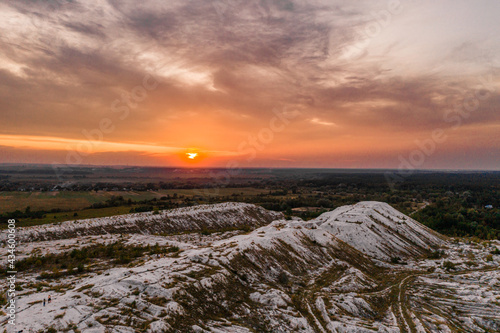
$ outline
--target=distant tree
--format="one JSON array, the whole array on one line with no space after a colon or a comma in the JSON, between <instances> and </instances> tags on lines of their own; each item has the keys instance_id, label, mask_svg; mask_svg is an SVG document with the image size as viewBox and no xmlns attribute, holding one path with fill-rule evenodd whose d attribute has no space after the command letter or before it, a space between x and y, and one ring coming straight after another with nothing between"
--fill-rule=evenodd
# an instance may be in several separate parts
<instances>
[{"instance_id":1,"label":"distant tree","mask_svg":"<svg viewBox=\"0 0 500 333\"><path fill-rule=\"evenodd\" d=\"M333 205L332 201L328 199L323 198L321 199L320 199L316 202L317 206L323 207L326 208L331 208Z\"/></svg>"}]
</instances>

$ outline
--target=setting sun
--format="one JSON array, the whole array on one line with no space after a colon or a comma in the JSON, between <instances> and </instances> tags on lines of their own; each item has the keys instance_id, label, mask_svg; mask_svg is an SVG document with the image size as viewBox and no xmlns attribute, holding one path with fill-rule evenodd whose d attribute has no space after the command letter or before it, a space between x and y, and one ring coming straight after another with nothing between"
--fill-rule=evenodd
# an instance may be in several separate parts
<instances>
[{"instance_id":1,"label":"setting sun","mask_svg":"<svg viewBox=\"0 0 500 333\"><path fill-rule=\"evenodd\" d=\"M197 164L201 162L205 159L206 155L203 151L201 151L197 148L188 148L179 154L180 158L186 163L189 165Z\"/></svg>"}]
</instances>

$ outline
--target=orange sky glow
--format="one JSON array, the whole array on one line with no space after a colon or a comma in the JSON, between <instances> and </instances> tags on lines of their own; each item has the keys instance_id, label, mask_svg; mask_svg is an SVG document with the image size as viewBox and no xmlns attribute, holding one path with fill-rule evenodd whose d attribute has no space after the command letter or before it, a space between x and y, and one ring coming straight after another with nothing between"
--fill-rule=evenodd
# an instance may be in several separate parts
<instances>
[{"instance_id":1,"label":"orange sky glow","mask_svg":"<svg viewBox=\"0 0 500 333\"><path fill-rule=\"evenodd\" d=\"M390 8L385 2L336 0L313 2L287 0L274 2L251 1L222 2L219 7L205 1L152 1L142 4L131 1L87 3L76 1L0 3L0 23L3 33L0 43L0 163L36 163L210 167L396 168L406 162L423 169L500 169L500 40L495 36L500 5L497 1L470 2L445 0L439 3L401 2L401 8Z\"/></svg>"}]
</instances>

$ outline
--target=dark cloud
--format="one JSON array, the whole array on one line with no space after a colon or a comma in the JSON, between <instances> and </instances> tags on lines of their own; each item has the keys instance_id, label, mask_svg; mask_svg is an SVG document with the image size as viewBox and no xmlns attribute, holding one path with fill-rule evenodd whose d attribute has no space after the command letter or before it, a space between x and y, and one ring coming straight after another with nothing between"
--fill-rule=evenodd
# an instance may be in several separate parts
<instances>
[{"instance_id":1,"label":"dark cloud","mask_svg":"<svg viewBox=\"0 0 500 333\"><path fill-rule=\"evenodd\" d=\"M91 25L81 23L77 22L66 22L61 25L73 31L83 34L94 36L101 38L105 38L105 30L103 26L99 24Z\"/></svg>"}]
</instances>

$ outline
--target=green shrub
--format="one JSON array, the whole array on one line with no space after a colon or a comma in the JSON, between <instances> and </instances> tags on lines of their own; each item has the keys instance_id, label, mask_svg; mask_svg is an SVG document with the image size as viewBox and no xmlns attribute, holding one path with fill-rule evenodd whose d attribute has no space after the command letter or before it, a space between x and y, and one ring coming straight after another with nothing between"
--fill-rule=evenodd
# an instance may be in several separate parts
<instances>
[{"instance_id":1,"label":"green shrub","mask_svg":"<svg viewBox=\"0 0 500 333\"><path fill-rule=\"evenodd\" d=\"M401 260L401 258L399 257L392 257L390 261L391 261L391 263L395 264L399 264Z\"/></svg>"},{"instance_id":2,"label":"green shrub","mask_svg":"<svg viewBox=\"0 0 500 333\"><path fill-rule=\"evenodd\" d=\"M443 262L443 268L444 268L449 271L450 270L454 270L456 268L456 264L452 262L448 261L444 261L446 262Z\"/></svg>"}]
</instances>

